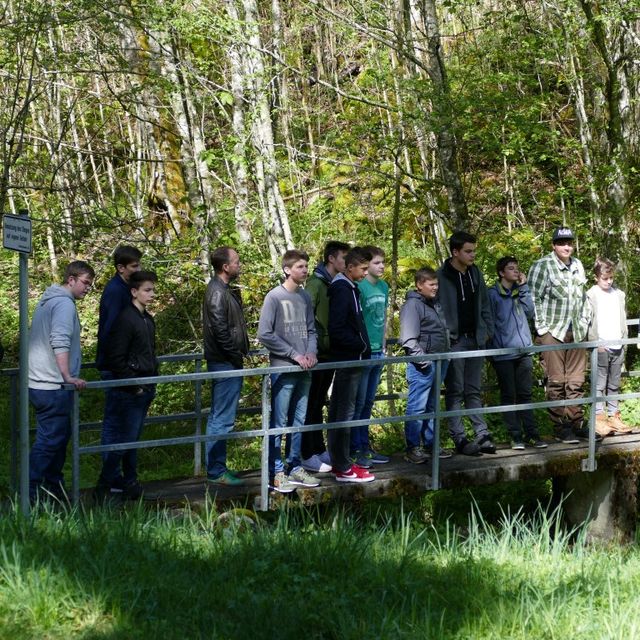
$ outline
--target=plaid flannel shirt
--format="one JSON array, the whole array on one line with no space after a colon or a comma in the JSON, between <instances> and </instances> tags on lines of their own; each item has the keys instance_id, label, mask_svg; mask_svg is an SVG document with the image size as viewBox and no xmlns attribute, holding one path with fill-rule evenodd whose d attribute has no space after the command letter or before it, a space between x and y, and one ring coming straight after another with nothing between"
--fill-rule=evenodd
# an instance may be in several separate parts
<instances>
[{"instance_id":1,"label":"plaid flannel shirt","mask_svg":"<svg viewBox=\"0 0 640 640\"><path fill-rule=\"evenodd\" d=\"M572 257L570 263L566 265L556 257L556 253L552 252L534 263L529 272L528 283L534 303L534 319L536 331L540 335L550 332L553 337L562 341L570 327L576 342L585 339L591 316L591 307L586 300L586 279L584 269L580 260Z\"/></svg>"}]
</instances>

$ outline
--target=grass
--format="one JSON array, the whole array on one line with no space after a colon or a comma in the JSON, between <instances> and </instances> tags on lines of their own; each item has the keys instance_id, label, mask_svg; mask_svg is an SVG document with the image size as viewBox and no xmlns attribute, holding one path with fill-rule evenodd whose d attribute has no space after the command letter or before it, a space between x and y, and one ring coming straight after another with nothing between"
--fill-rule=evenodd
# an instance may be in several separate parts
<instances>
[{"instance_id":1,"label":"grass","mask_svg":"<svg viewBox=\"0 0 640 640\"><path fill-rule=\"evenodd\" d=\"M217 530L217 513L210 507L201 512L160 510L149 512L139 505L129 510L62 511L41 508L27 520L11 508L0 520L0 631L1 639L116 638L208 639L281 638L337 639L384 638L572 638L635 638L640 632L640 555L634 547L595 548L586 546L580 531L563 531L557 514L538 509L532 515L521 511L489 524L475 508L463 530L446 521L436 526L428 524L419 509L380 510L369 514L334 509L311 511L290 507L268 515L254 526Z\"/></svg>"}]
</instances>

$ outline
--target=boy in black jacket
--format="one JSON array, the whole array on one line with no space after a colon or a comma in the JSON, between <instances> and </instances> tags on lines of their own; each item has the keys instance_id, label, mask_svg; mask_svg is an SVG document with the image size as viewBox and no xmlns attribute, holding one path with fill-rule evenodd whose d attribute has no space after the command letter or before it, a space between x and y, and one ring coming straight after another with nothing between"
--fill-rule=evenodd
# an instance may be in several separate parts
<instances>
[{"instance_id":1,"label":"boy in black jacket","mask_svg":"<svg viewBox=\"0 0 640 640\"><path fill-rule=\"evenodd\" d=\"M345 257L346 270L334 278L328 290L329 300L328 330L330 345L331 360L338 361L369 359L371 352L369 339L362 312L357 283L366 276L370 255L357 247L350 250ZM352 482L359 483L372 481L376 478L365 469L353 464L349 456L350 448L350 432L347 428L328 429L328 450L331 458L333 474L338 482ZM336 369L328 416L330 422L346 422L353 419L356 397L362 372L360 367Z\"/></svg>"},{"instance_id":2,"label":"boy in black jacket","mask_svg":"<svg viewBox=\"0 0 640 640\"><path fill-rule=\"evenodd\" d=\"M107 365L115 379L137 378L157 375L158 370L155 352L155 321L146 309L155 296L156 273L148 271L139 271L131 274L129 282L133 302L119 314L110 331L107 344ZM135 441L139 439L150 404L155 395L155 385L132 385L114 388L116 414L114 418L117 426L113 431L111 441L103 444L116 444ZM124 499L138 499L142 494L142 488L137 479L137 449L106 452L103 456L103 465L95 495L101 499L112 493L121 493ZM119 470L122 463L122 476Z\"/></svg>"}]
</instances>

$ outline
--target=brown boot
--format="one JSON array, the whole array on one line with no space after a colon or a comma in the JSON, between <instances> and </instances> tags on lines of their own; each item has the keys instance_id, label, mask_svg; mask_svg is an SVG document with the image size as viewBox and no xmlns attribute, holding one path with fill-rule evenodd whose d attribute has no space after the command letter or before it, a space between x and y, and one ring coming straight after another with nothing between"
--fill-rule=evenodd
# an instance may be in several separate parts
<instances>
[{"instance_id":1,"label":"brown boot","mask_svg":"<svg viewBox=\"0 0 640 640\"><path fill-rule=\"evenodd\" d=\"M610 424L606 414L597 414L595 421L595 427L596 433L604 437L615 434L615 430L611 424Z\"/></svg>"},{"instance_id":2,"label":"brown boot","mask_svg":"<svg viewBox=\"0 0 640 640\"><path fill-rule=\"evenodd\" d=\"M623 422L620 416L620 412L618 411L609 417L609 423L617 435L624 435L633 433L634 428L627 425Z\"/></svg>"}]
</instances>

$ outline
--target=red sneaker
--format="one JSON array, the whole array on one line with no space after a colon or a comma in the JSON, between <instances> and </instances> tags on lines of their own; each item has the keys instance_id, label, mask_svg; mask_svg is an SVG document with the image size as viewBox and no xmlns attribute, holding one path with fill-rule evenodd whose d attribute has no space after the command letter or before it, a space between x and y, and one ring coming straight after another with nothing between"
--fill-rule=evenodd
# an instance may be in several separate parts
<instances>
[{"instance_id":1,"label":"red sneaker","mask_svg":"<svg viewBox=\"0 0 640 640\"><path fill-rule=\"evenodd\" d=\"M373 481L376 477L366 469L365 469L355 464L348 470L341 472L335 472L335 478L337 482L354 483L364 483Z\"/></svg>"}]
</instances>

